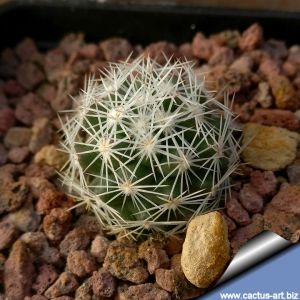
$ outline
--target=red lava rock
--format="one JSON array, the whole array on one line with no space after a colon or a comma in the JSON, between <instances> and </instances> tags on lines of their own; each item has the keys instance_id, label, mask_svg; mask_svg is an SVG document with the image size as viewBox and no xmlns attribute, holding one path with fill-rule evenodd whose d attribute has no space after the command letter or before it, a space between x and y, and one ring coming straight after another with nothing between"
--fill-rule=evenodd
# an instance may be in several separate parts
<instances>
[{"instance_id":1,"label":"red lava rock","mask_svg":"<svg viewBox=\"0 0 300 300\"><path fill-rule=\"evenodd\" d=\"M17 147L11 148L9 152L8 153L8 158L11 162L16 163L20 163L24 161L29 155L30 154L29 150L27 146L23 146L25 147Z\"/></svg>"},{"instance_id":2,"label":"red lava rock","mask_svg":"<svg viewBox=\"0 0 300 300\"><path fill-rule=\"evenodd\" d=\"M53 184L51 183L46 179L38 177L26 177L26 182L30 189L30 191L34 198L39 198L41 194L42 193L50 189L55 190L55 188Z\"/></svg>"},{"instance_id":3,"label":"red lava rock","mask_svg":"<svg viewBox=\"0 0 300 300\"><path fill-rule=\"evenodd\" d=\"M182 270L181 263L181 254L177 254L171 257L171 270L174 270L174 275L175 282L173 295L178 299L192 299L198 297L202 294L204 290L197 287L191 284L186 278Z\"/></svg>"},{"instance_id":4,"label":"red lava rock","mask_svg":"<svg viewBox=\"0 0 300 300\"><path fill-rule=\"evenodd\" d=\"M29 191L28 187L24 184L20 182L16 182L10 184L3 187L1 192L0 195L0 215L6 212L10 212L14 211L22 206L26 200L27 200Z\"/></svg>"},{"instance_id":5,"label":"red lava rock","mask_svg":"<svg viewBox=\"0 0 300 300\"><path fill-rule=\"evenodd\" d=\"M233 250L234 253L236 253L242 245L243 245L249 240L264 230L264 217L260 214L256 214L254 215L253 215L251 224L248 225L243 227L238 228L231 239L231 246Z\"/></svg>"},{"instance_id":6,"label":"red lava rock","mask_svg":"<svg viewBox=\"0 0 300 300\"><path fill-rule=\"evenodd\" d=\"M148 300L171 300L171 298L170 294L166 291L159 288L155 287L155 285L151 283L146 283L144 284L136 285L128 287L126 290L121 292L120 295L119 299L122 300L141 300L139 299Z\"/></svg>"},{"instance_id":7,"label":"red lava rock","mask_svg":"<svg viewBox=\"0 0 300 300\"><path fill-rule=\"evenodd\" d=\"M111 273L111 274L119 279L132 282L138 284L146 282L148 277L148 273L143 263L138 256L137 246L133 243L129 244L124 244L118 241L113 241L109 246L106 257L104 262L103 267Z\"/></svg>"},{"instance_id":8,"label":"red lava rock","mask_svg":"<svg viewBox=\"0 0 300 300\"><path fill-rule=\"evenodd\" d=\"M214 50L213 55L209 58L208 63L211 65L215 65L219 64L230 65L234 60L234 54L233 50L227 47L215 47Z\"/></svg>"},{"instance_id":9,"label":"red lava rock","mask_svg":"<svg viewBox=\"0 0 300 300\"><path fill-rule=\"evenodd\" d=\"M16 77L18 81L22 86L28 90L31 90L46 78L44 74L39 67L34 64L30 62L26 62L24 63L23 63L18 67Z\"/></svg>"},{"instance_id":10,"label":"red lava rock","mask_svg":"<svg viewBox=\"0 0 300 300\"><path fill-rule=\"evenodd\" d=\"M12 109L8 108L4 108L0 109L0 135L3 134L5 134L14 124L15 123L14 112Z\"/></svg>"},{"instance_id":11,"label":"red lava rock","mask_svg":"<svg viewBox=\"0 0 300 300\"><path fill-rule=\"evenodd\" d=\"M50 211L50 214L46 215L43 220L43 229L48 239L56 242L62 240L67 233L69 229L71 221L72 216L70 212L63 208L55 208Z\"/></svg>"},{"instance_id":12,"label":"red lava rock","mask_svg":"<svg viewBox=\"0 0 300 300\"><path fill-rule=\"evenodd\" d=\"M265 210L264 216L265 220L265 229L274 231L278 234L287 239L291 239L296 231L300 229L300 221L299 217L300 211L300 187L296 185L283 184L280 189L278 193L274 196L272 200L267 206Z\"/></svg>"},{"instance_id":13,"label":"red lava rock","mask_svg":"<svg viewBox=\"0 0 300 300\"><path fill-rule=\"evenodd\" d=\"M271 171L263 171L255 170L250 173L250 181L257 193L264 197L265 196L273 195L276 191L277 187L277 180L273 172Z\"/></svg>"},{"instance_id":14,"label":"red lava rock","mask_svg":"<svg viewBox=\"0 0 300 300\"><path fill-rule=\"evenodd\" d=\"M44 146L50 143L52 139L52 128L48 118L39 118L34 121L32 129L32 134L31 139L29 144L29 148L32 153L36 153L39 150Z\"/></svg>"},{"instance_id":15,"label":"red lava rock","mask_svg":"<svg viewBox=\"0 0 300 300\"><path fill-rule=\"evenodd\" d=\"M238 196L241 203L250 213L256 213L260 212L263 208L263 204L264 204L262 196L256 192L255 188L251 185L253 184L245 183L240 191Z\"/></svg>"},{"instance_id":16,"label":"red lava rock","mask_svg":"<svg viewBox=\"0 0 300 300\"><path fill-rule=\"evenodd\" d=\"M79 55L84 58L93 59L95 59L99 57L100 55L100 51L99 47L95 44L89 43L91 44L86 44L81 47L78 51Z\"/></svg>"},{"instance_id":17,"label":"red lava rock","mask_svg":"<svg viewBox=\"0 0 300 300\"><path fill-rule=\"evenodd\" d=\"M7 164L5 165L0 167L0 186L3 187L10 184L14 183L16 179L17 178L23 173L21 169L20 171L19 165L11 164Z\"/></svg>"},{"instance_id":18,"label":"red lava rock","mask_svg":"<svg viewBox=\"0 0 300 300\"><path fill-rule=\"evenodd\" d=\"M239 92L244 89L248 88L250 85L250 74L246 73L242 73L238 71L234 68L230 68L222 74L223 75L218 78L218 87L222 87L226 86L226 90L230 96L231 95L232 95Z\"/></svg>"},{"instance_id":19,"label":"red lava rock","mask_svg":"<svg viewBox=\"0 0 300 300\"><path fill-rule=\"evenodd\" d=\"M31 136L31 130L30 128L22 127L11 127L4 138L4 143L7 148L16 147L27 146L29 143Z\"/></svg>"},{"instance_id":20,"label":"red lava rock","mask_svg":"<svg viewBox=\"0 0 300 300\"><path fill-rule=\"evenodd\" d=\"M29 252L29 250L26 246L22 241L18 240L14 244L11 250L8 258L5 263L4 272L4 284L5 294L8 299L23 300L26 296L30 294L33 278L34 271L33 260Z\"/></svg>"},{"instance_id":21,"label":"red lava rock","mask_svg":"<svg viewBox=\"0 0 300 300\"><path fill-rule=\"evenodd\" d=\"M300 187L296 185L293 185L285 184L283 185L282 185L278 193L275 195L270 203L275 207L285 212L293 213L299 215L300 213Z\"/></svg>"},{"instance_id":22,"label":"red lava rock","mask_svg":"<svg viewBox=\"0 0 300 300\"><path fill-rule=\"evenodd\" d=\"M42 215L45 214L49 214L52 209L58 207L69 208L73 205L73 201L65 194L57 191L56 190L48 189L41 193L37 203L36 205L36 209L37 213Z\"/></svg>"},{"instance_id":23,"label":"red lava rock","mask_svg":"<svg viewBox=\"0 0 300 300\"><path fill-rule=\"evenodd\" d=\"M95 216L85 214L86 212L85 213L80 215L75 224L75 227L80 227L84 228L91 239L92 239L97 235L103 235L103 232L100 224L99 223L99 222Z\"/></svg>"},{"instance_id":24,"label":"red lava rock","mask_svg":"<svg viewBox=\"0 0 300 300\"><path fill-rule=\"evenodd\" d=\"M6 163L7 162L8 154L4 146L2 145L4 144L0 144L0 166Z\"/></svg>"},{"instance_id":25,"label":"red lava rock","mask_svg":"<svg viewBox=\"0 0 300 300\"><path fill-rule=\"evenodd\" d=\"M228 231L228 233L232 233L237 227L234 221L224 213L221 215L223 215L223 219L224 218L227 225Z\"/></svg>"},{"instance_id":26,"label":"red lava rock","mask_svg":"<svg viewBox=\"0 0 300 300\"><path fill-rule=\"evenodd\" d=\"M49 103L51 103L53 99L55 99L57 95L57 88L53 84L47 83L45 83L41 85L36 92L38 96L45 100Z\"/></svg>"},{"instance_id":27,"label":"red lava rock","mask_svg":"<svg viewBox=\"0 0 300 300\"><path fill-rule=\"evenodd\" d=\"M288 54L288 50L285 42L283 41L273 39L269 39L269 40L263 43L262 46L263 51L264 51L267 53L276 60L284 59Z\"/></svg>"},{"instance_id":28,"label":"red lava rock","mask_svg":"<svg viewBox=\"0 0 300 300\"><path fill-rule=\"evenodd\" d=\"M292 164L288 166L286 170L288 177L290 183L296 185L300 185L300 159L296 159Z\"/></svg>"},{"instance_id":29,"label":"red lava rock","mask_svg":"<svg viewBox=\"0 0 300 300\"><path fill-rule=\"evenodd\" d=\"M148 271L150 274L154 274L156 269L161 268L165 268L169 266L169 259L167 254L165 250L161 249L162 248L155 247L155 245L148 244L146 240L146 244L150 246L145 246L144 247L145 243L143 243L140 245L138 254L140 258L144 259L147 263Z\"/></svg>"},{"instance_id":30,"label":"red lava rock","mask_svg":"<svg viewBox=\"0 0 300 300\"><path fill-rule=\"evenodd\" d=\"M98 271L93 273L93 275L91 279L92 287L94 295L101 297L112 297L116 290L117 284L117 282L110 272L103 270L105 269L101 269Z\"/></svg>"},{"instance_id":31,"label":"red lava rock","mask_svg":"<svg viewBox=\"0 0 300 300\"><path fill-rule=\"evenodd\" d=\"M171 236L167 238L166 244L164 248L166 252L169 256L171 256L175 254L181 253L182 249L182 244L183 246L184 239L182 236L178 235L171 235Z\"/></svg>"},{"instance_id":32,"label":"red lava rock","mask_svg":"<svg viewBox=\"0 0 300 300\"><path fill-rule=\"evenodd\" d=\"M67 234L60 244L59 246L60 252L62 255L66 257L70 252L78 250L85 250L88 246L90 242L90 239L88 235L86 230L83 228L75 228Z\"/></svg>"},{"instance_id":33,"label":"red lava rock","mask_svg":"<svg viewBox=\"0 0 300 300\"><path fill-rule=\"evenodd\" d=\"M90 251L92 256L96 258L99 263L103 262L107 253L107 252L110 242L106 237L99 235L98 234L92 242Z\"/></svg>"},{"instance_id":34,"label":"red lava rock","mask_svg":"<svg viewBox=\"0 0 300 300\"><path fill-rule=\"evenodd\" d=\"M117 62L117 61L126 59L132 51L133 50L131 45L128 41L127 39L117 37L113 37L105 40L100 43L99 46L102 51L104 56L107 61L113 62Z\"/></svg>"},{"instance_id":35,"label":"red lava rock","mask_svg":"<svg viewBox=\"0 0 300 300\"><path fill-rule=\"evenodd\" d=\"M58 278L58 274L53 266L48 264L44 264L40 266L38 270L38 274L34 283L32 287L32 289L36 291L37 294L43 294L46 289Z\"/></svg>"},{"instance_id":36,"label":"red lava rock","mask_svg":"<svg viewBox=\"0 0 300 300\"><path fill-rule=\"evenodd\" d=\"M213 52L213 45L212 41L206 38L202 33L198 32L197 32L193 39L192 44L192 52L194 56L200 59L202 59L209 60Z\"/></svg>"},{"instance_id":37,"label":"red lava rock","mask_svg":"<svg viewBox=\"0 0 300 300\"><path fill-rule=\"evenodd\" d=\"M293 112L285 110L275 109L256 109L253 116L250 119L251 122L259 123L259 124L271 126L276 126L286 128L290 130L295 131L299 129L299 121L295 114Z\"/></svg>"},{"instance_id":38,"label":"red lava rock","mask_svg":"<svg viewBox=\"0 0 300 300\"><path fill-rule=\"evenodd\" d=\"M52 118L53 114L54 114L48 104L36 95L32 93L29 93L22 97L21 101L18 104L16 108L15 115L18 120L27 125L31 125L33 124L35 119L43 117L50 118L48 119Z\"/></svg>"},{"instance_id":39,"label":"red lava rock","mask_svg":"<svg viewBox=\"0 0 300 300\"><path fill-rule=\"evenodd\" d=\"M68 270L74 274L79 277L85 277L92 273L97 267L95 261L95 260L88 252L81 250L77 251L70 251L67 257L67 266Z\"/></svg>"},{"instance_id":40,"label":"red lava rock","mask_svg":"<svg viewBox=\"0 0 300 300\"><path fill-rule=\"evenodd\" d=\"M30 197L26 203L18 210L14 212L12 212L8 215L8 219L21 231L24 232L33 231L37 230L40 224L41 219L39 215L37 215L33 205Z\"/></svg>"},{"instance_id":41,"label":"red lava rock","mask_svg":"<svg viewBox=\"0 0 300 300\"><path fill-rule=\"evenodd\" d=\"M244 226L252 222L247 211L243 208L234 195L232 195L232 197L227 201L226 206L226 211L229 217L230 217L239 224Z\"/></svg>"},{"instance_id":42,"label":"red lava rock","mask_svg":"<svg viewBox=\"0 0 300 300\"><path fill-rule=\"evenodd\" d=\"M84 34L82 33L74 34L76 33L71 33L63 37L59 44L59 48L68 56L69 56L74 53L78 52L79 49L83 46L84 42Z\"/></svg>"},{"instance_id":43,"label":"red lava rock","mask_svg":"<svg viewBox=\"0 0 300 300\"><path fill-rule=\"evenodd\" d=\"M270 78L274 75L279 75L280 71L280 68L278 62L270 58L264 58L261 62L259 66L258 72L262 74L266 79Z\"/></svg>"},{"instance_id":44,"label":"red lava rock","mask_svg":"<svg viewBox=\"0 0 300 300\"><path fill-rule=\"evenodd\" d=\"M23 62L28 60L38 51L35 42L30 38L26 38L16 45L15 51L17 55L21 60Z\"/></svg>"},{"instance_id":45,"label":"red lava rock","mask_svg":"<svg viewBox=\"0 0 300 300\"><path fill-rule=\"evenodd\" d=\"M48 242L44 233L40 232L27 232L21 236L21 239L30 249L38 258L41 261L48 264L58 264L60 260L60 255L58 249L49 246Z\"/></svg>"},{"instance_id":46,"label":"red lava rock","mask_svg":"<svg viewBox=\"0 0 300 300\"><path fill-rule=\"evenodd\" d=\"M45 64L44 66L47 78L50 82L55 81L59 78L65 64L65 56L62 50L57 48L51 50L46 53L45 60Z\"/></svg>"},{"instance_id":47,"label":"red lava rock","mask_svg":"<svg viewBox=\"0 0 300 300\"><path fill-rule=\"evenodd\" d=\"M177 49L175 45L171 43L164 41L157 41L159 42L149 44L144 50L144 55L146 58L149 57L156 60L159 64L162 64L166 62L166 60L175 54L177 54Z\"/></svg>"},{"instance_id":48,"label":"red lava rock","mask_svg":"<svg viewBox=\"0 0 300 300\"><path fill-rule=\"evenodd\" d=\"M13 79L11 79L6 81L5 81L2 86L2 88L5 94L10 97L19 97L25 94L25 89L21 86L19 82Z\"/></svg>"},{"instance_id":49,"label":"red lava rock","mask_svg":"<svg viewBox=\"0 0 300 300\"><path fill-rule=\"evenodd\" d=\"M156 282L160 287L169 292L173 292L175 291L175 287L176 275L175 271L171 269L172 270L162 269L156 269L155 272L155 278Z\"/></svg>"},{"instance_id":50,"label":"red lava rock","mask_svg":"<svg viewBox=\"0 0 300 300\"><path fill-rule=\"evenodd\" d=\"M282 68L282 73L287 76L290 77L294 77L297 73L298 68L297 67L294 63L288 60L284 62L283 61Z\"/></svg>"},{"instance_id":51,"label":"red lava rock","mask_svg":"<svg viewBox=\"0 0 300 300\"><path fill-rule=\"evenodd\" d=\"M220 46L224 46L224 45L231 48L235 48L239 45L238 44L240 37L240 32L237 30L226 30L221 32L210 36L210 39L214 41L214 43L215 43Z\"/></svg>"},{"instance_id":52,"label":"red lava rock","mask_svg":"<svg viewBox=\"0 0 300 300\"><path fill-rule=\"evenodd\" d=\"M92 293L93 293L92 289L92 285L91 281L92 277L91 277L87 279L80 285L80 287L76 289L75 295L75 299L78 300L92 300Z\"/></svg>"},{"instance_id":53,"label":"red lava rock","mask_svg":"<svg viewBox=\"0 0 300 300\"><path fill-rule=\"evenodd\" d=\"M259 46L263 40L263 30L261 26L259 24L255 23L245 30L240 37L238 45L241 50L246 51L252 50Z\"/></svg>"},{"instance_id":54,"label":"red lava rock","mask_svg":"<svg viewBox=\"0 0 300 300\"><path fill-rule=\"evenodd\" d=\"M192 48L190 43L184 43L179 46L178 51L179 55L185 59L190 60L190 61L194 59L194 57L192 53Z\"/></svg>"},{"instance_id":55,"label":"red lava rock","mask_svg":"<svg viewBox=\"0 0 300 300\"><path fill-rule=\"evenodd\" d=\"M230 69L233 70L237 71L239 73L248 75L250 73L253 66L253 59L248 55L243 55L238 58L230 65Z\"/></svg>"},{"instance_id":56,"label":"red lava rock","mask_svg":"<svg viewBox=\"0 0 300 300\"><path fill-rule=\"evenodd\" d=\"M47 297L51 299L57 297L67 295L74 292L78 286L78 283L74 275L68 272L65 272L61 273L57 280L46 290L45 295Z\"/></svg>"},{"instance_id":57,"label":"red lava rock","mask_svg":"<svg viewBox=\"0 0 300 300\"><path fill-rule=\"evenodd\" d=\"M10 247L15 241L18 238L19 234L19 230L10 222L6 220L4 220L0 222L0 251L2 251L2 250Z\"/></svg>"},{"instance_id":58,"label":"red lava rock","mask_svg":"<svg viewBox=\"0 0 300 300\"><path fill-rule=\"evenodd\" d=\"M30 164L29 164L25 170L25 175L28 177L38 177L41 179L49 179L53 177L56 173L54 168L50 166L46 165L41 165L32 163Z\"/></svg>"}]
</instances>

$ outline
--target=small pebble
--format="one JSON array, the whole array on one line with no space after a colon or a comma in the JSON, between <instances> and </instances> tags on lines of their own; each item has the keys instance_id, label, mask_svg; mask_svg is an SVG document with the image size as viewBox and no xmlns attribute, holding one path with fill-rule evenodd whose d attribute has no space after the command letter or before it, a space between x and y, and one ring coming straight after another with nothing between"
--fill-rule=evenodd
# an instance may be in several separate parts
<instances>
[{"instance_id":1,"label":"small pebble","mask_svg":"<svg viewBox=\"0 0 300 300\"><path fill-rule=\"evenodd\" d=\"M71 223L71 220L72 216L70 211L68 211L64 208L53 208L50 212L50 213L45 216L43 220L43 229L48 239L55 242L62 240L64 238L68 231Z\"/></svg>"},{"instance_id":2,"label":"small pebble","mask_svg":"<svg viewBox=\"0 0 300 300\"><path fill-rule=\"evenodd\" d=\"M99 235L98 234L92 242L91 247L90 253L91 251L91 255L95 257L99 263L103 262L107 253L107 252L110 242L106 237Z\"/></svg>"},{"instance_id":3,"label":"small pebble","mask_svg":"<svg viewBox=\"0 0 300 300\"><path fill-rule=\"evenodd\" d=\"M64 272L59 275L59 276L57 280L46 290L45 295L47 297L51 299L57 297L67 295L74 292L78 286L78 283L74 275L68 272Z\"/></svg>"},{"instance_id":4,"label":"small pebble","mask_svg":"<svg viewBox=\"0 0 300 300\"><path fill-rule=\"evenodd\" d=\"M243 185L242 189L240 191L238 196L241 203L247 210L248 212L252 213L256 213L260 212L263 208L264 201L261 195L257 193L255 189L251 184L248 183Z\"/></svg>"},{"instance_id":5,"label":"small pebble","mask_svg":"<svg viewBox=\"0 0 300 300\"><path fill-rule=\"evenodd\" d=\"M72 251L68 254L67 259L67 267L70 272L79 277L86 277L96 270L97 266L96 265L95 260L88 252L81 250L77 251Z\"/></svg>"},{"instance_id":6,"label":"small pebble","mask_svg":"<svg viewBox=\"0 0 300 300\"><path fill-rule=\"evenodd\" d=\"M91 279L93 294L99 297L112 297L116 291L117 283L116 279L113 277L111 273L103 269L101 269L98 271L93 273L93 275Z\"/></svg>"},{"instance_id":7,"label":"small pebble","mask_svg":"<svg viewBox=\"0 0 300 300\"><path fill-rule=\"evenodd\" d=\"M11 162L16 163L20 163L27 159L30 153L29 150L30 149L26 146L22 147L15 147L11 148L9 152L8 153L8 158Z\"/></svg>"},{"instance_id":8,"label":"small pebble","mask_svg":"<svg viewBox=\"0 0 300 300\"><path fill-rule=\"evenodd\" d=\"M230 199L226 201L226 211L229 217L231 217L234 221L243 226L244 226L250 223L252 221L251 220L248 213L242 206L234 195L232 195Z\"/></svg>"},{"instance_id":9,"label":"small pebble","mask_svg":"<svg viewBox=\"0 0 300 300\"><path fill-rule=\"evenodd\" d=\"M259 46L261 43L263 39L263 30L261 26L258 24L256 23L252 25L243 32L239 40L239 44L238 42L239 48L243 51L247 51L252 50Z\"/></svg>"},{"instance_id":10,"label":"small pebble","mask_svg":"<svg viewBox=\"0 0 300 300\"><path fill-rule=\"evenodd\" d=\"M17 239L10 251L9 256L5 263L4 270L4 284L5 294L8 299L22 300L29 295L31 290L33 279L34 271L33 258L30 253L25 243Z\"/></svg>"},{"instance_id":11,"label":"small pebble","mask_svg":"<svg viewBox=\"0 0 300 300\"><path fill-rule=\"evenodd\" d=\"M138 254L137 246L133 244L123 244L118 241L114 241L110 243L105 260L103 266L108 271L114 276L121 280L129 281L138 284L144 283L148 278L148 273L145 265L142 260L139 259Z\"/></svg>"},{"instance_id":12,"label":"small pebble","mask_svg":"<svg viewBox=\"0 0 300 300\"><path fill-rule=\"evenodd\" d=\"M43 294L46 289L58 278L58 274L54 267L52 265L46 264L42 264L38 269L38 274L34 283L32 287L36 292L38 294Z\"/></svg>"},{"instance_id":13,"label":"small pebble","mask_svg":"<svg viewBox=\"0 0 300 300\"><path fill-rule=\"evenodd\" d=\"M8 131L4 139L4 145L8 148L17 147L28 146L31 136L32 133L30 128L22 127L11 127Z\"/></svg>"},{"instance_id":14,"label":"small pebble","mask_svg":"<svg viewBox=\"0 0 300 300\"><path fill-rule=\"evenodd\" d=\"M132 48L131 44L127 40L123 38L116 37L114 38L110 38L103 41L99 44L100 49L101 49L106 60L112 62L118 62L116 61L127 59L132 50Z\"/></svg>"},{"instance_id":15,"label":"small pebble","mask_svg":"<svg viewBox=\"0 0 300 300\"><path fill-rule=\"evenodd\" d=\"M187 279L194 285L200 288L206 288L220 276L224 270L230 258L230 250L228 238L228 232L225 220L219 212L213 212L195 217L188 225L186 236L183 246L181 261L182 269Z\"/></svg>"},{"instance_id":16,"label":"small pebble","mask_svg":"<svg viewBox=\"0 0 300 300\"><path fill-rule=\"evenodd\" d=\"M73 251L80 250L85 250L88 246L90 242L90 239L85 229L83 228L75 228L67 234L61 242L59 246L60 252L63 256L67 257L69 253Z\"/></svg>"}]
</instances>

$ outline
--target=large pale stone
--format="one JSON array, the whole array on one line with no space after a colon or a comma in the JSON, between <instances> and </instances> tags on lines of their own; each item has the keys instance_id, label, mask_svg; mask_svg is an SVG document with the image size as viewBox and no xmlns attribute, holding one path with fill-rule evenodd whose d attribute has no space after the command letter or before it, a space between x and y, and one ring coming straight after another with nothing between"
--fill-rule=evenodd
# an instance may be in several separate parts
<instances>
[{"instance_id":1,"label":"large pale stone","mask_svg":"<svg viewBox=\"0 0 300 300\"><path fill-rule=\"evenodd\" d=\"M242 156L245 162L254 167L270 171L276 171L284 168L294 160L296 156L297 146L300 139L300 135L296 132L292 132L286 129L272 126L265 126L253 123L248 123L244 125L243 134L243 139L242 143L245 148L242 153Z\"/></svg>"},{"instance_id":2,"label":"large pale stone","mask_svg":"<svg viewBox=\"0 0 300 300\"><path fill-rule=\"evenodd\" d=\"M220 277L230 258L230 248L228 239L227 226L220 212L212 212L207 214L196 217L190 223L188 227L186 237L183 246L181 261L182 269L186 277L191 283L200 288L205 288L211 285L214 281Z\"/></svg>"}]
</instances>

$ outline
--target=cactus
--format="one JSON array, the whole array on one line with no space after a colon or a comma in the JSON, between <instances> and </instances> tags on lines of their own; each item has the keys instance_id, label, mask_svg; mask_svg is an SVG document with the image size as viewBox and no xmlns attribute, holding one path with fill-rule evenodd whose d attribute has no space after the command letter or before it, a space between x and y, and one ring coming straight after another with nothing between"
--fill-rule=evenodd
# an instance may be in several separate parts
<instances>
[{"instance_id":1,"label":"cactus","mask_svg":"<svg viewBox=\"0 0 300 300\"><path fill-rule=\"evenodd\" d=\"M134 237L149 232L159 232L167 234L182 232L191 217L210 210L219 208L230 186L229 177L238 164L239 154L239 143L235 136L236 129L232 127L233 115L226 103L227 96L223 104L215 99L205 88L204 82L198 79L194 72L190 62L168 61L162 66L151 59L141 57L134 60L111 65L98 80L92 77L87 80L81 93L75 100L74 109L68 112L66 121L62 122L62 150L68 154L69 160L61 171L62 181L72 195L79 202L75 206L84 205L96 215L103 226L111 233L117 233L125 230Z\"/></svg>"}]
</instances>

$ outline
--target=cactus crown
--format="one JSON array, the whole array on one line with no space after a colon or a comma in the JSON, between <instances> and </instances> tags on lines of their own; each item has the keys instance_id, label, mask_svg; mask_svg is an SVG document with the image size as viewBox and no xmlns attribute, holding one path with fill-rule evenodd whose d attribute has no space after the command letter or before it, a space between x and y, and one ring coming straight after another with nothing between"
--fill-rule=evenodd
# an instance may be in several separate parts
<instances>
[{"instance_id":1,"label":"cactus crown","mask_svg":"<svg viewBox=\"0 0 300 300\"><path fill-rule=\"evenodd\" d=\"M219 102L207 92L202 81L197 78L189 62L167 62L163 67L151 59L140 57L132 62L128 61L111 65L102 75L100 79L88 78L82 92L75 100L76 104L66 122L62 123L62 149L67 153L69 158L61 173L63 182L78 201L78 205L85 205L94 212L103 226L113 234L125 230L134 236L151 231L173 234L182 231L190 218L200 213L217 208L222 197L229 187L229 176L234 170L238 162L239 143L234 136L235 130L232 126L233 115L227 106Z\"/></svg>"}]
</instances>

